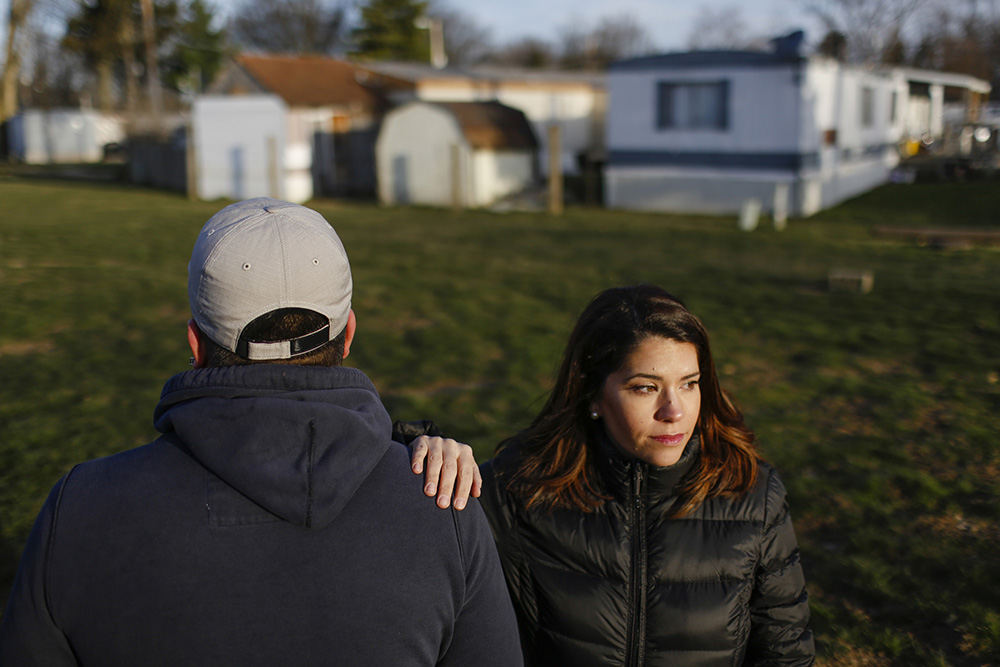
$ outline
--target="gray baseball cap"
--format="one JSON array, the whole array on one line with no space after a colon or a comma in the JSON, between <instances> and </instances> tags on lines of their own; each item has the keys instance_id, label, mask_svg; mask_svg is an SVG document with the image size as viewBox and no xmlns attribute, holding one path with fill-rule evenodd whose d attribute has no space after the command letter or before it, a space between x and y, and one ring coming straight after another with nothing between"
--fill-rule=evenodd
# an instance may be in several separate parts
<instances>
[{"instance_id":1,"label":"gray baseball cap","mask_svg":"<svg viewBox=\"0 0 1000 667\"><path fill-rule=\"evenodd\" d=\"M347 254L336 232L319 213L303 206L270 198L255 198L227 206L210 218L196 240L188 267L188 293L193 319L203 333L225 349L252 360L280 360L307 353L333 339L345 328L351 306L352 280ZM297 339L264 343L241 340L243 329L258 317L283 308L303 308L320 313L330 321L328 325Z\"/></svg>"}]
</instances>

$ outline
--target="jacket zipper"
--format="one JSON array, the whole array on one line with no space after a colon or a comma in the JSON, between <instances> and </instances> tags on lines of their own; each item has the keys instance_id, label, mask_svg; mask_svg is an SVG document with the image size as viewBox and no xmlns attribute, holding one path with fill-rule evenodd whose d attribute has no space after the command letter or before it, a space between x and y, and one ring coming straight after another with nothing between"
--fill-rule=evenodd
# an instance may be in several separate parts
<instances>
[{"instance_id":1,"label":"jacket zipper","mask_svg":"<svg viewBox=\"0 0 1000 667\"><path fill-rule=\"evenodd\" d=\"M632 560L629 579L630 583L629 603L630 619L626 651L626 665L630 667L641 667L644 662L644 655L646 628L646 610L647 548L644 505L642 493L643 465L636 460L634 467L630 516L632 528Z\"/></svg>"}]
</instances>

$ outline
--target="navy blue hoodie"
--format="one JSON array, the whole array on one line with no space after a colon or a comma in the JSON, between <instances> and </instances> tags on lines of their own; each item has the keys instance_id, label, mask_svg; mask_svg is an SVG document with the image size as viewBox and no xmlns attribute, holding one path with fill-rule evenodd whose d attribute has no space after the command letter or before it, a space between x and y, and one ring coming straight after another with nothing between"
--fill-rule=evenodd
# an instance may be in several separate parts
<instances>
[{"instance_id":1,"label":"navy blue hoodie","mask_svg":"<svg viewBox=\"0 0 1000 667\"><path fill-rule=\"evenodd\" d=\"M521 660L515 620L489 528L477 503L462 512L438 509L421 491L421 478L410 473L407 449L390 441L391 422L369 380L356 369L264 365L188 371L169 380L155 412L155 427L164 435L146 446L77 466L54 487L29 538L0 628L0 665L520 665Z\"/></svg>"}]
</instances>

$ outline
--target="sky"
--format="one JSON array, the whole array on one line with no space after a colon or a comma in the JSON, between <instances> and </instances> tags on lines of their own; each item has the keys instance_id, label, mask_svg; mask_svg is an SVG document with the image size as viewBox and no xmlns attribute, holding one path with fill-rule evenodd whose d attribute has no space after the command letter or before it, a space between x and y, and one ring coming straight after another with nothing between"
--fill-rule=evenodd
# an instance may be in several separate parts
<instances>
[{"instance_id":1,"label":"sky","mask_svg":"<svg viewBox=\"0 0 1000 667\"><path fill-rule=\"evenodd\" d=\"M555 39L567 26L592 27L601 17L631 15L647 30L655 47L664 51L685 49L695 20L703 8L718 10L726 9L739 12L754 36L777 36L798 28L805 29L810 41L818 41L822 36L817 21L804 10L805 0L506 0L449 0L446 4L465 13L481 26L490 28L495 42L501 44L525 36L539 37L548 40Z\"/></svg>"},{"instance_id":2,"label":"sky","mask_svg":"<svg viewBox=\"0 0 1000 667\"><path fill-rule=\"evenodd\" d=\"M806 0L436 0L436 4L451 7L465 14L481 27L489 29L493 42L497 46L528 36L554 42L566 28L589 29L602 18L630 15L646 29L655 50L666 51L686 49L695 18L706 8L717 11L724 10L738 13L749 28L749 37L773 37L801 27L806 30L809 41L816 42L823 36L816 20L805 11ZM0 0L0 29L0 47L6 36L6 17L9 0ZM208 0L225 14L241 0Z\"/></svg>"},{"instance_id":3,"label":"sky","mask_svg":"<svg viewBox=\"0 0 1000 667\"><path fill-rule=\"evenodd\" d=\"M528 36L554 42L567 27L587 29L594 26L601 18L630 15L646 28L655 49L665 51L685 49L696 17L704 8L737 12L750 29L749 37L773 37L800 28L805 29L809 40L815 42L822 38L818 22L805 11L806 0L432 0L434 4L458 10L469 17L480 27L488 28L495 45L501 45ZM210 0L223 12L238 4L240 0Z\"/></svg>"}]
</instances>

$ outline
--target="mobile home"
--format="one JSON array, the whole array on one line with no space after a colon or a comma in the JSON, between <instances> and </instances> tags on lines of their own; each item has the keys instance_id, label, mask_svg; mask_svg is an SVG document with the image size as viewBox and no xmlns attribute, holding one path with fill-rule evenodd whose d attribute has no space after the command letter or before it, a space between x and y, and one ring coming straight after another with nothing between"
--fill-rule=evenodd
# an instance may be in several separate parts
<instances>
[{"instance_id":1,"label":"mobile home","mask_svg":"<svg viewBox=\"0 0 1000 667\"><path fill-rule=\"evenodd\" d=\"M900 160L900 146L914 135L940 132L945 87L959 88L971 102L990 91L988 83L967 76L908 69L854 67L829 58L800 55L802 33L775 40L773 51L698 51L657 55L613 63L608 74L606 197L609 206L628 209L733 214L747 201L756 200L764 210L782 209L794 216L807 216L886 182Z\"/></svg>"}]
</instances>

